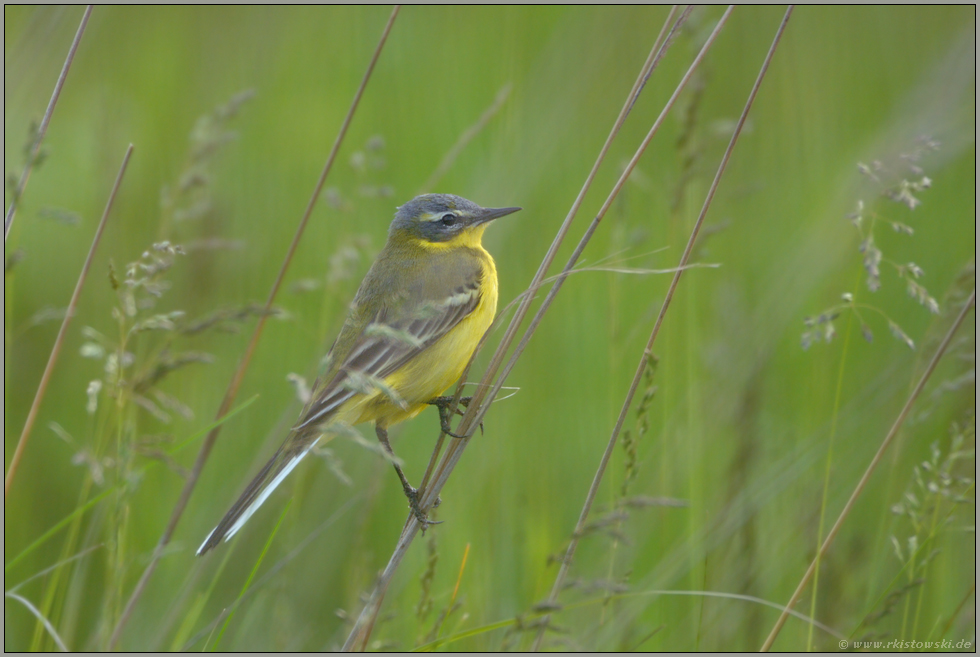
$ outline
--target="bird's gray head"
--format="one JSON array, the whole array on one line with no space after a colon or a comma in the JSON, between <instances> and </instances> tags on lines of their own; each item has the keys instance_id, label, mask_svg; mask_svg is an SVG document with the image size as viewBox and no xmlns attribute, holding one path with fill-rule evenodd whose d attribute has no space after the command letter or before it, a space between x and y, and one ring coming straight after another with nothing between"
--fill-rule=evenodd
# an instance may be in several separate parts
<instances>
[{"instance_id":1,"label":"bird's gray head","mask_svg":"<svg viewBox=\"0 0 980 657\"><path fill-rule=\"evenodd\" d=\"M390 229L392 235L401 232L428 242L447 242L464 233L493 219L521 210L517 207L501 208L484 208L464 198L448 194L424 194L416 197L407 203L398 208Z\"/></svg>"}]
</instances>

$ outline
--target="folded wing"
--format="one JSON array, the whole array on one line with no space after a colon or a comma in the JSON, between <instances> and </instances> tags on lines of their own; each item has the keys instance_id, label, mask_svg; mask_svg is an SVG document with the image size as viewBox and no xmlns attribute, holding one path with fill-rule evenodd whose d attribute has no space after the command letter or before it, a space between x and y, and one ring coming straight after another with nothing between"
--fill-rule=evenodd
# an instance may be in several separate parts
<instances>
[{"instance_id":1,"label":"folded wing","mask_svg":"<svg viewBox=\"0 0 980 657\"><path fill-rule=\"evenodd\" d=\"M203 554L236 533L318 441L321 435L319 427L327 423L344 404L359 394L370 394L373 387L385 394L384 379L445 335L476 308L480 301L481 268L475 265L463 279L465 283L433 293L431 287L405 303L382 305L375 311L372 318L356 336L345 335L356 322L348 321L331 352L336 351L339 345L346 353L339 367L330 368L324 382L317 381L312 397L299 420L276 453L253 480L200 547L197 554Z\"/></svg>"}]
</instances>

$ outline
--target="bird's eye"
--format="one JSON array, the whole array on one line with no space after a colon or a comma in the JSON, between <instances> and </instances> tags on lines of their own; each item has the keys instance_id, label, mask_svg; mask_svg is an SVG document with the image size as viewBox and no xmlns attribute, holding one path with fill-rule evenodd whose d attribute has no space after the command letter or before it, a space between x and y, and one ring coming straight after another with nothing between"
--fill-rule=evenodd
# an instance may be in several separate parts
<instances>
[{"instance_id":1,"label":"bird's eye","mask_svg":"<svg viewBox=\"0 0 980 657\"><path fill-rule=\"evenodd\" d=\"M441 224L444 226L454 226L457 222L457 216L451 213L446 213L441 219Z\"/></svg>"}]
</instances>

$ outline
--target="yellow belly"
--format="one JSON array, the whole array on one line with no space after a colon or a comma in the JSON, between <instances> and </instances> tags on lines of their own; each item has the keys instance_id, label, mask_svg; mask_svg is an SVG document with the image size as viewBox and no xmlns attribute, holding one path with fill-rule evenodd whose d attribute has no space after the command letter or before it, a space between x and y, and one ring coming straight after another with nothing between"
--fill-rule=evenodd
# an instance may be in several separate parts
<instances>
[{"instance_id":1,"label":"yellow belly","mask_svg":"<svg viewBox=\"0 0 980 657\"><path fill-rule=\"evenodd\" d=\"M492 322L496 312L497 296L497 284L495 271L490 270L481 290L481 302L471 313L445 335L384 380L407 404L406 408L399 407L383 392L352 399L339 415L352 425L372 420L384 428L415 416L426 407L426 402L440 395L458 380L482 337Z\"/></svg>"}]
</instances>

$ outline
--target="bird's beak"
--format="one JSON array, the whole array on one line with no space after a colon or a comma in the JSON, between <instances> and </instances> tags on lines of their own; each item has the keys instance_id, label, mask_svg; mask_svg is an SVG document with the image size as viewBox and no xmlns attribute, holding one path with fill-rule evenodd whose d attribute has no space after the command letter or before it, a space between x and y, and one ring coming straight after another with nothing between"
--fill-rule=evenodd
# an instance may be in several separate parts
<instances>
[{"instance_id":1,"label":"bird's beak","mask_svg":"<svg viewBox=\"0 0 980 657\"><path fill-rule=\"evenodd\" d=\"M474 215L471 220L471 225L474 226L486 223L500 217L522 210L520 207L509 207L505 208L483 208Z\"/></svg>"}]
</instances>

